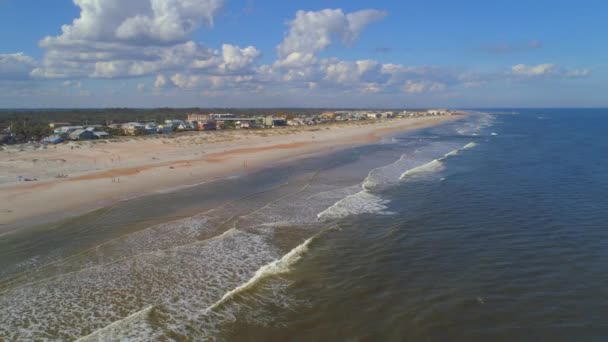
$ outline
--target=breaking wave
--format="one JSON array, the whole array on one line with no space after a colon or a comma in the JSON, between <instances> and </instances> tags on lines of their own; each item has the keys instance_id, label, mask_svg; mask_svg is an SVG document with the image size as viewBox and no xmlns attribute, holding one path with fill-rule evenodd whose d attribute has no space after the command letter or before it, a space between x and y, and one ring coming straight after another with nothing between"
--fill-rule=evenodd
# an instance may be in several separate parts
<instances>
[{"instance_id":1,"label":"breaking wave","mask_svg":"<svg viewBox=\"0 0 608 342\"><path fill-rule=\"evenodd\" d=\"M230 319L236 307L245 307L242 302L249 300L269 283L288 281L285 276L308 252L312 243L327 227L327 221L365 214L390 215L389 207L390 201L382 197L383 190L399 184L410 175L440 172L445 166L445 159L477 146L474 142L458 148L464 142L432 139L399 151L409 150L393 163L371 170L360 184L361 175L340 186L324 180L315 181L316 174L309 180L296 184L286 183L271 192L256 194L191 217L157 225L111 240L79 254L53 262L41 264L33 259L39 267L24 267L27 271L0 285L0 340L35 340L45 336L60 340L98 341L115 340L140 341L198 338L210 335L222 320Z\"/></svg>"},{"instance_id":2,"label":"breaking wave","mask_svg":"<svg viewBox=\"0 0 608 342\"><path fill-rule=\"evenodd\" d=\"M412 175L413 175L425 172L438 172L444 169L444 164L439 160L436 159L428 163L412 169L408 170L401 175L400 178L402 180Z\"/></svg>"},{"instance_id":3,"label":"breaking wave","mask_svg":"<svg viewBox=\"0 0 608 342\"><path fill-rule=\"evenodd\" d=\"M117 321L86 336L79 338L74 342L87 342L113 340L120 340L124 341L129 340L127 335L125 337L125 332L129 330L135 330L138 328L132 329L128 329L131 325L136 325L145 317L150 314L154 307L150 306L131 315L121 320Z\"/></svg>"},{"instance_id":4,"label":"breaking wave","mask_svg":"<svg viewBox=\"0 0 608 342\"><path fill-rule=\"evenodd\" d=\"M473 142L472 142L470 143L469 143L463 147L463 150L469 149L473 148L477 146L477 144Z\"/></svg>"},{"instance_id":5,"label":"breaking wave","mask_svg":"<svg viewBox=\"0 0 608 342\"><path fill-rule=\"evenodd\" d=\"M286 254L280 259L263 266L255 273L253 277L243 284L225 294L221 299L206 309L205 312L211 311L217 308L238 294L252 287L261 280L267 277L280 274L286 273L290 271L291 266L300 260L304 254L308 251L308 247L315 237L313 236Z\"/></svg>"},{"instance_id":6,"label":"breaking wave","mask_svg":"<svg viewBox=\"0 0 608 342\"><path fill-rule=\"evenodd\" d=\"M320 220L345 218L352 215L369 214L391 214L390 212L386 212L388 201L378 196L373 194L366 190L362 190L354 194L346 197L345 197L317 215Z\"/></svg>"}]
</instances>

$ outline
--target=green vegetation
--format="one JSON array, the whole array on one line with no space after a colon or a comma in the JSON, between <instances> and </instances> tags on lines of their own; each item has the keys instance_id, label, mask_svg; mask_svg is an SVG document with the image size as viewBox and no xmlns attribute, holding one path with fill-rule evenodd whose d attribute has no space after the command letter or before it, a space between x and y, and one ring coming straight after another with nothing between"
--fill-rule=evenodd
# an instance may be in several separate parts
<instances>
[{"instance_id":1,"label":"green vegetation","mask_svg":"<svg viewBox=\"0 0 608 342\"><path fill-rule=\"evenodd\" d=\"M48 124L46 124L39 122L33 122L28 118L24 118L24 119L12 122L11 131L14 135L16 142L24 142L32 140L36 141L48 136L53 133L53 129L50 128Z\"/></svg>"},{"instance_id":2,"label":"green vegetation","mask_svg":"<svg viewBox=\"0 0 608 342\"><path fill-rule=\"evenodd\" d=\"M21 121L27 118L31 122L47 124L54 122L69 122L75 125L119 123L123 123L131 121L146 122L156 122L160 123L168 119L185 119L186 113L233 113L238 115L247 117L252 116L275 115L279 114L296 115L301 114L308 115L319 114L327 109L295 109L283 108L265 109L257 108L253 109L235 108L168 108L146 109L122 108L109 108L107 109L53 109L47 110L43 109L21 110L0 110L0 128L8 127L11 122Z\"/></svg>"},{"instance_id":3,"label":"green vegetation","mask_svg":"<svg viewBox=\"0 0 608 342\"><path fill-rule=\"evenodd\" d=\"M107 125L114 123L123 123L135 121L143 123L152 122L162 123L166 120L173 119L185 119L187 113L232 113L242 117L252 117L286 115L288 119L301 115L305 116L316 115L326 111L332 111L336 109L316 108L312 109L296 108L274 108L270 109L258 108L164 108L148 109L126 108L108 108L104 109L0 109L0 132L7 128L11 128L17 142L26 142L32 140L39 140L49 135L54 131L48 125L54 122L65 122L73 125L82 126L98 124ZM107 130L113 135L123 135L121 130Z\"/></svg>"},{"instance_id":4,"label":"green vegetation","mask_svg":"<svg viewBox=\"0 0 608 342\"><path fill-rule=\"evenodd\" d=\"M134 121L145 123L150 122L162 123L166 120L173 119L185 119L187 113L212 113L216 112L225 113L229 112L242 116L255 116L285 114L311 114L321 112L321 110L297 109L245 109L215 108L210 109L194 108L168 108L146 109L122 108L108 108L104 109L36 109L27 110L15 109L0 110L0 132L8 127L14 135L16 142L22 143L33 140L37 141L52 134L53 130L48 125L54 122L66 122L72 125L89 125L98 124L107 125L113 123L124 123ZM123 131L118 129L108 129L109 133L115 136L124 135Z\"/></svg>"}]
</instances>

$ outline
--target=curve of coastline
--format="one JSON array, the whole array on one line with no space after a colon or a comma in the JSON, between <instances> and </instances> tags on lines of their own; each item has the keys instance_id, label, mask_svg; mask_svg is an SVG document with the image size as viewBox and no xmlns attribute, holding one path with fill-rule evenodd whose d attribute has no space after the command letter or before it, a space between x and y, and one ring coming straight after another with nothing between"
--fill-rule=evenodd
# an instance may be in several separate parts
<instances>
[{"instance_id":1,"label":"curve of coastline","mask_svg":"<svg viewBox=\"0 0 608 342\"><path fill-rule=\"evenodd\" d=\"M58 220L71 216L78 215L111 205L119 201L156 192L198 184L245 172L251 172L264 167L293 161L299 158L331 152L337 149L372 143L392 133L421 129L462 118L462 116L444 116L409 119L396 119L375 124L324 130L304 131L289 135L255 139L240 139L228 146L219 144L201 146L205 151L190 159L180 159L142 163L138 165L120 168L113 168L72 175L68 178L56 179L43 179L38 182L0 185L2 204L0 208L0 236L20 227ZM175 148L175 154L179 154L179 148Z\"/></svg>"}]
</instances>

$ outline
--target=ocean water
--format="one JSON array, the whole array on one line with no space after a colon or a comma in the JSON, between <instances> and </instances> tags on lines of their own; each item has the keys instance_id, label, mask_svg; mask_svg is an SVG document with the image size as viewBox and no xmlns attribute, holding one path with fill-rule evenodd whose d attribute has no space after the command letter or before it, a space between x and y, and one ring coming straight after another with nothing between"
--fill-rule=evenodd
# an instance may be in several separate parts
<instances>
[{"instance_id":1,"label":"ocean water","mask_svg":"<svg viewBox=\"0 0 608 342\"><path fill-rule=\"evenodd\" d=\"M603 157L608 147L608 110L517 109L477 112L457 122L387 138L380 143L336 152L188 188L138 198L81 216L0 236L0 340L163 341L516 341L605 341L608 337L608 158Z\"/></svg>"}]
</instances>

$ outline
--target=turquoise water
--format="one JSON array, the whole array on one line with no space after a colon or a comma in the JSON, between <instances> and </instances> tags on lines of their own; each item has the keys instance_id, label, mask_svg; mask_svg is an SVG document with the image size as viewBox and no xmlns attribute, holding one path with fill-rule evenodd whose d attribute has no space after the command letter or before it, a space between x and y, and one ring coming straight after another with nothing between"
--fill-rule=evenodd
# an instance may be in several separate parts
<instances>
[{"instance_id":1,"label":"turquoise water","mask_svg":"<svg viewBox=\"0 0 608 342\"><path fill-rule=\"evenodd\" d=\"M602 157L608 145L605 135L608 119L603 110L511 110L472 115L463 121L385 139L378 144L351 149L176 192L145 197L76 218L0 237L2 271L0 278L0 339L15 340L41 339L58 340L123 340L338 341L452 341L523 340L604 341L608 334L606 294L607 275L608 159Z\"/></svg>"}]
</instances>

